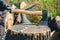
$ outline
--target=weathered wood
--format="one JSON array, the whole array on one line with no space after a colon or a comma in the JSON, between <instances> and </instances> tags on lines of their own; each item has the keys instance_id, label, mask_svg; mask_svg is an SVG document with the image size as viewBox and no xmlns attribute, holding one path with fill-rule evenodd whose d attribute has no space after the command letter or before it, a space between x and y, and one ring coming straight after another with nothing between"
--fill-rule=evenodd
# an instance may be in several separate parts
<instances>
[{"instance_id":1,"label":"weathered wood","mask_svg":"<svg viewBox=\"0 0 60 40\"><path fill-rule=\"evenodd\" d=\"M43 25L43 26L29 25L22 24L20 25L15 25L11 28L9 28L10 33L8 33L8 34L5 39L5 40L50 40L50 29L46 26ZM7 36L8 36L8 37L7 38ZM12 37L13 37L13 38L12 39ZM8 39L8 38L9 38L10 39Z\"/></svg>"},{"instance_id":2,"label":"weathered wood","mask_svg":"<svg viewBox=\"0 0 60 40\"><path fill-rule=\"evenodd\" d=\"M0 40L2 40L2 36L4 32L4 28L1 24L0 27Z\"/></svg>"},{"instance_id":3,"label":"weathered wood","mask_svg":"<svg viewBox=\"0 0 60 40\"><path fill-rule=\"evenodd\" d=\"M17 32L24 32L22 31L26 32L25 31L29 33L36 33L34 32L39 33L43 33L51 30L47 27L43 25L43 26L29 25L27 24L28 25L22 24L24 25L20 24L22 25L17 25L19 26L15 25L11 28L8 28L13 31L14 30ZM40 31L38 31L39 29ZM32 30L33 30L33 31L32 32ZM42 30L43 31L41 31L41 30Z\"/></svg>"},{"instance_id":4,"label":"weathered wood","mask_svg":"<svg viewBox=\"0 0 60 40\"><path fill-rule=\"evenodd\" d=\"M59 26L60 29L60 16L56 16L56 18L55 18L58 26Z\"/></svg>"},{"instance_id":5,"label":"weathered wood","mask_svg":"<svg viewBox=\"0 0 60 40\"><path fill-rule=\"evenodd\" d=\"M6 16L4 20L4 24L5 30L6 33L6 30L12 26L13 24L13 19L14 21L13 14L11 14L8 12L7 11Z\"/></svg>"}]
</instances>

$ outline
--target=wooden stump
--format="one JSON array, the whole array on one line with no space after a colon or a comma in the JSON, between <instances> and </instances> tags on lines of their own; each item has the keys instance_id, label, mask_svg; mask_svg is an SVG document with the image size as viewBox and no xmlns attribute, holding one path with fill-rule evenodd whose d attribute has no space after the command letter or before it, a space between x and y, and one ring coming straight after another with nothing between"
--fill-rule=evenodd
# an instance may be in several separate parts
<instances>
[{"instance_id":1,"label":"wooden stump","mask_svg":"<svg viewBox=\"0 0 60 40\"><path fill-rule=\"evenodd\" d=\"M9 31L8 31L6 36L5 39L6 40L51 40L50 37L50 29L46 26L42 26L30 25L26 25L22 24L24 25L16 25L9 29Z\"/></svg>"}]
</instances>

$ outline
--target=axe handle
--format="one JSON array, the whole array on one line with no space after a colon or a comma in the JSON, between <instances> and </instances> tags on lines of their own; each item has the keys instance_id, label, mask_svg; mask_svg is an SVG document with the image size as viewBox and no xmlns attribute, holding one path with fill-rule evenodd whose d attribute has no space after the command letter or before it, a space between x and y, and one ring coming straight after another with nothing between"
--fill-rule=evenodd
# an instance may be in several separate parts
<instances>
[{"instance_id":1,"label":"axe handle","mask_svg":"<svg viewBox=\"0 0 60 40\"><path fill-rule=\"evenodd\" d=\"M18 9L14 9L10 11L13 13L19 13L28 14L35 15L42 16L42 11L32 11L24 10Z\"/></svg>"}]
</instances>

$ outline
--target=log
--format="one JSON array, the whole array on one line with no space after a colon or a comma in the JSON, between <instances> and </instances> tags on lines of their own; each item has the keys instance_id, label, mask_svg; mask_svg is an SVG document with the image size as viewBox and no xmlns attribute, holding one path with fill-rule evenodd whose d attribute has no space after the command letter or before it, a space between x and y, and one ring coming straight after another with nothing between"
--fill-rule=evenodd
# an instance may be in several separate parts
<instances>
[{"instance_id":1,"label":"log","mask_svg":"<svg viewBox=\"0 0 60 40\"><path fill-rule=\"evenodd\" d=\"M56 19L56 22L60 29L60 16L56 16L55 21Z\"/></svg>"},{"instance_id":2,"label":"log","mask_svg":"<svg viewBox=\"0 0 60 40\"><path fill-rule=\"evenodd\" d=\"M2 40L2 36L4 32L4 28L1 24L0 27L0 40Z\"/></svg>"},{"instance_id":3,"label":"log","mask_svg":"<svg viewBox=\"0 0 60 40\"><path fill-rule=\"evenodd\" d=\"M51 40L50 35L50 31L49 27L43 25L43 26L30 25L22 24L20 25L15 25L11 28L9 28L9 32L8 30L6 37L5 38L5 40Z\"/></svg>"}]
</instances>

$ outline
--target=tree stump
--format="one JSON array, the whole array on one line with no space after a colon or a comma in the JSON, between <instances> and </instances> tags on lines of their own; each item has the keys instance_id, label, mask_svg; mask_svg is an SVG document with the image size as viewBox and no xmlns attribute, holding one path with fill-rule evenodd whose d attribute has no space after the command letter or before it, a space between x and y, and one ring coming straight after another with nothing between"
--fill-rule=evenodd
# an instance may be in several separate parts
<instances>
[{"instance_id":1,"label":"tree stump","mask_svg":"<svg viewBox=\"0 0 60 40\"><path fill-rule=\"evenodd\" d=\"M50 31L49 27L43 25L43 26L30 25L20 24L22 25L15 25L11 28L8 29L10 30L8 30L6 35L5 40L51 40L50 35Z\"/></svg>"}]
</instances>

